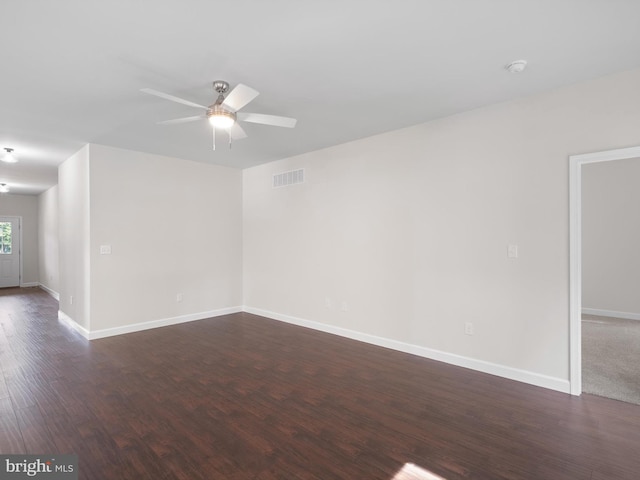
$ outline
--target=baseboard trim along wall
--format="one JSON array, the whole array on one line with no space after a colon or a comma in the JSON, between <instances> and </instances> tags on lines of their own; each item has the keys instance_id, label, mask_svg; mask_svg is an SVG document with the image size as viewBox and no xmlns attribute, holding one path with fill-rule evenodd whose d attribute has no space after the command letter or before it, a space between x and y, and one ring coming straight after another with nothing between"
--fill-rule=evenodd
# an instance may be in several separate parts
<instances>
[{"instance_id":1,"label":"baseboard trim along wall","mask_svg":"<svg viewBox=\"0 0 640 480\"><path fill-rule=\"evenodd\" d=\"M59 320L78 332L88 340L92 340L130 333L241 312L245 312L304 327L399 351L466 368L533 385L565 393L570 393L570 385L569 381L528 371L462 356L433 349L330 325L252 307L233 307L132 324L119 327L90 331L80 325L62 311L57 312Z\"/></svg>"},{"instance_id":2,"label":"baseboard trim along wall","mask_svg":"<svg viewBox=\"0 0 640 480\"><path fill-rule=\"evenodd\" d=\"M582 314L587 314L591 315L611 317L618 318L636 320L640 320L640 314L638 313L623 312L608 310L597 309L587 308L582 308Z\"/></svg>"},{"instance_id":3,"label":"baseboard trim along wall","mask_svg":"<svg viewBox=\"0 0 640 480\"><path fill-rule=\"evenodd\" d=\"M108 337L151 329L210 318L241 312L242 307L230 307L220 309L184 315L151 321L131 324L117 327L90 331L81 326L74 321L67 315L60 311L58 313L58 318L66 323L89 340L93 340Z\"/></svg>"},{"instance_id":4,"label":"baseboard trim along wall","mask_svg":"<svg viewBox=\"0 0 640 480\"><path fill-rule=\"evenodd\" d=\"M55 299L59 301L59 293L42 284L43 283L39 283L37 286L41 289L48 293L50 295Z\"/></svg>"},{"instance_id":5,"label":"baseboard trim along wall","mask_svg":"<svg viewBox=\"0 0 640 480\"><path fill-rule=\"evenodd\" d=\"M510 367L441 351L355 331L295 317L248 306L244 306L243 311L249 313L337 335L391 349L408 353L454 365L541 387L565 393L570 393L570 381Z\"/></svg>"},{"instance_id":6,"label":"baseboard trim along wall","mask_svg":"<svg viewBox=\"0 0 640 480\"><path fill-rule=\"evenodd\" d=\"M63 312L59 310L58 313L58 317L59 321L60 321L79 333L85 338L89 339L89 331L80 325L76 322L69 316Z\"/></svg>"},{"instance_id":7,"label":"baseboard trim along wall","mask_svg":"<svg viewBox=\"0 0 640 480\"><path fill-rule=\"evenodd\" d=\"M36 282L24 282L26 283L21 283L20 286L22 288L38 287L40 283Z\"/></svg>"}]
</instances>

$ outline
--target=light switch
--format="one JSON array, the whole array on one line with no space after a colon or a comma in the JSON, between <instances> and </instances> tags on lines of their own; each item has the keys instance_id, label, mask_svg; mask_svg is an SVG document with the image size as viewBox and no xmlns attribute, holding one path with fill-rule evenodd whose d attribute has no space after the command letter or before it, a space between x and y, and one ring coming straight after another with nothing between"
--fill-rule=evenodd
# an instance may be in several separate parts
<instances>
[{"instance_id":1,"label":"light switch","mask_svg":"<svg viewBox=\"0 0 640 480\"><path fill-rule=\"evenodd\" d=\"M509 245L508 246L508 257L511 258L518 258L518 245L515 245L511 244Z\"/></svg>"},{"instance_id":2,"label":"light switch","mask_svg":"<svg viewBox=\"0 0 640 480\"><path fill-rule=\"evenodd\" d=\"M109 255L112 253L111 250L111 245L101 245L100 248L100 254L103 255Z\"/></svg>"}]
</instances>

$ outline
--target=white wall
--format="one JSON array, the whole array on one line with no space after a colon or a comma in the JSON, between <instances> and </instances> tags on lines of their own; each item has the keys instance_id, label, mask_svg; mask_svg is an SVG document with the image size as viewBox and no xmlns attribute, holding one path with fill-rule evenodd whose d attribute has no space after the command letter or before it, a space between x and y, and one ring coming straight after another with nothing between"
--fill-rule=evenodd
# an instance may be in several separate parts
<instances>
[{"instance_id":1,"label":"white wall","mask_svg":"<svg viewBox=\"0 0 640 480\"><path fill-rule=\"evenodd\" d=\"M240 170L91 144L90 149L91 232L90 243L91 281L91 331L103 331L133 324L214 312L242 305L242 175ZM111 245L112 255L100 255L100 245ZM182 302L176 302L178 292L183 294Z\"/></svg>"},{"instance_id":2,"label":"white wall","mask_svg":"<svg viewBox=\"0 0 640 480\"><path fill-rule=\"evenodd\" d=\"M90 145L86 146L60 165L58 170L59 256L59 310L64 314L86 330L90 330L90 268L89 249L90 227L89 208L89 167Z\"/></svg>"},{"instance_id":3,"label":"white wall","mask_svg":"<svg viewBox=\"0 0 640 480\"><path fill-rule=\"evenodd\" d=\"M9 216L22 217L22 270L21 285L26 286L34 286L38 284L38 204L36 196L28 195L0 194L0 216Z\"/></svg>"},{"instance_id":4,"label":"white wall","mask_svg":"<svg viewBox=\"0 0 640 480\"><path fill-rule=\"evenodd\" d=\"M58 238L59 234L58 197L58 187L57 185L38 195L38 240L39 262L39 284L55 296L59 291L59 242Z\"/></svg>"},{"instance_id":5,"label":"white wall","mask_svg":"<svg viewBox=\"0 0 640 480\"><path fill-rule=\"evenodd\" d=\"M244 170L244 301L250 310L296 321L302 320L422 348L424 352L446 352L450 358L472 359L476 365L503 366L515 377L533 375L535 382L568 391L569 360L568 239L568 155L640 144L640 69L515 101L491 106L436 121ZM279 189L271 189L271 174L302 167L306 169L307 183ZM507 258L508 244L519 245L518 259ZM475 335L464 335L464 322L474 323Z\"/></svg>"},{"instance_id":6,"label":"white wall","mask_svg":"<svg viewBox=\"0 0 640 480\"><path fill-rule=\"evenodd\" d=\"M640 158L617 161L587 164L582 167L582 278L583 285L582 300L583 308L590 313L623 316L640 319L640 218L639 214L640 202Z\"/></svg>"}]
</instances>

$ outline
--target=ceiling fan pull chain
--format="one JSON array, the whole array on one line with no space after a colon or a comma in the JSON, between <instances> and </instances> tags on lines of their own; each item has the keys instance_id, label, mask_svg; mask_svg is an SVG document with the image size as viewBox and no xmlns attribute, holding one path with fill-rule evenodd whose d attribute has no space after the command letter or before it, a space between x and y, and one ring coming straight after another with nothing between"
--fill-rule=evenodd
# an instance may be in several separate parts
<instances>
[{"instance_id":1,"label":"ceiling fan pull chain","mask_svg":"<svg viewBox=\"0 0 640 480\"><path fill-rule=\"evenodd\" d=\"M229 142L229 148L231 151L232 145L232 136L230 131L228 132Z\"/></svg>"},{"instance_id":2,"label":"ceiling fan pull chain","mask_svg":"<svg viewBox=\"0 0 640 480\"><path fill-rule=\"evenodd\" d=\"M215 139L216 139L215 132L215 127L213 127L212 130L213 149L214 152L216 150Z\"/></svg>"}]
</instances>

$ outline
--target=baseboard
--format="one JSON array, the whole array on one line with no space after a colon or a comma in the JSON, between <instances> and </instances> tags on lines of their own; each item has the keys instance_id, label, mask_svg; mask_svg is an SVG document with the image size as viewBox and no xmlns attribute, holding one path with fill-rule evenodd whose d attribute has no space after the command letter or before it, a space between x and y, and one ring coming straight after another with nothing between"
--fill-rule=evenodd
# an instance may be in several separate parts
<instances>
[{"instance_id":1,"label":"baseboard","mask_svg":"<svg viewBox=\"0 0 640 480\"><path fill-rule=\"evenodd\" d=\"M119 327L110 328L90 331L87 338L92 340L156 328L205 319L230 314L242 312L242 307L229 307L226 308L184 315L162 319L126 325Z\"/></svg>"},{"instance_id":2,"label":"baseboard","mask_svg":"<svg viewBox=\"0 0 640 480\"><path fill-rule=\"evenodd\" d=\"M21 283L20 286L22 288L38 287L40 283L36 282L24 282L26 283Z\"/></svg>"},{"instance_id":3,"label":"baseboard","mask_svg":"<svg viewBox=\"0 0 640 480\"><path fill-rule=\"evenodd\" d=\"M60 310L58 312L58 319L65 324L82 335L84 337L88 340L90 336L90 332L82 326L76 322L69 316Z\"/></svg>"},{"instance_id":4,"label":"baseboard","mask_svg":"<svg viewBox=\"0 0 640 480\"><path fill-rule=\"evenodd\" d=\"M249 313L317 330L384 347L462 367L537 386L565 393L570 393L570 381L559 378L552 377L532 372L454 354L364 333L299 318L248 306L244 306L243 311Z\"/></svg>"},{"instance_id":5,"label":"baseboard","mask_svg":"<svg viewBox=\"0 0 640 480\"><path fill-rule=\"evenodd\" d=\"M640 314L637 313L623 312L608 310L597 309L587 308L582 308L582 314L586 314L600 316L619 318L626 319L636 320L640 320Z\"/></svg>"},{"instance_id":6,"label":"baseboard","mask_svg":"<svg viewBox=\"0 0 640 480\"><path fill-rule=\"evenodd\" d=\"M55 299L59 301L59 293L53 290L41 283L40 284L39 282L38 287L46 292L50 295Z\"/></svg>"}]
</instances>

